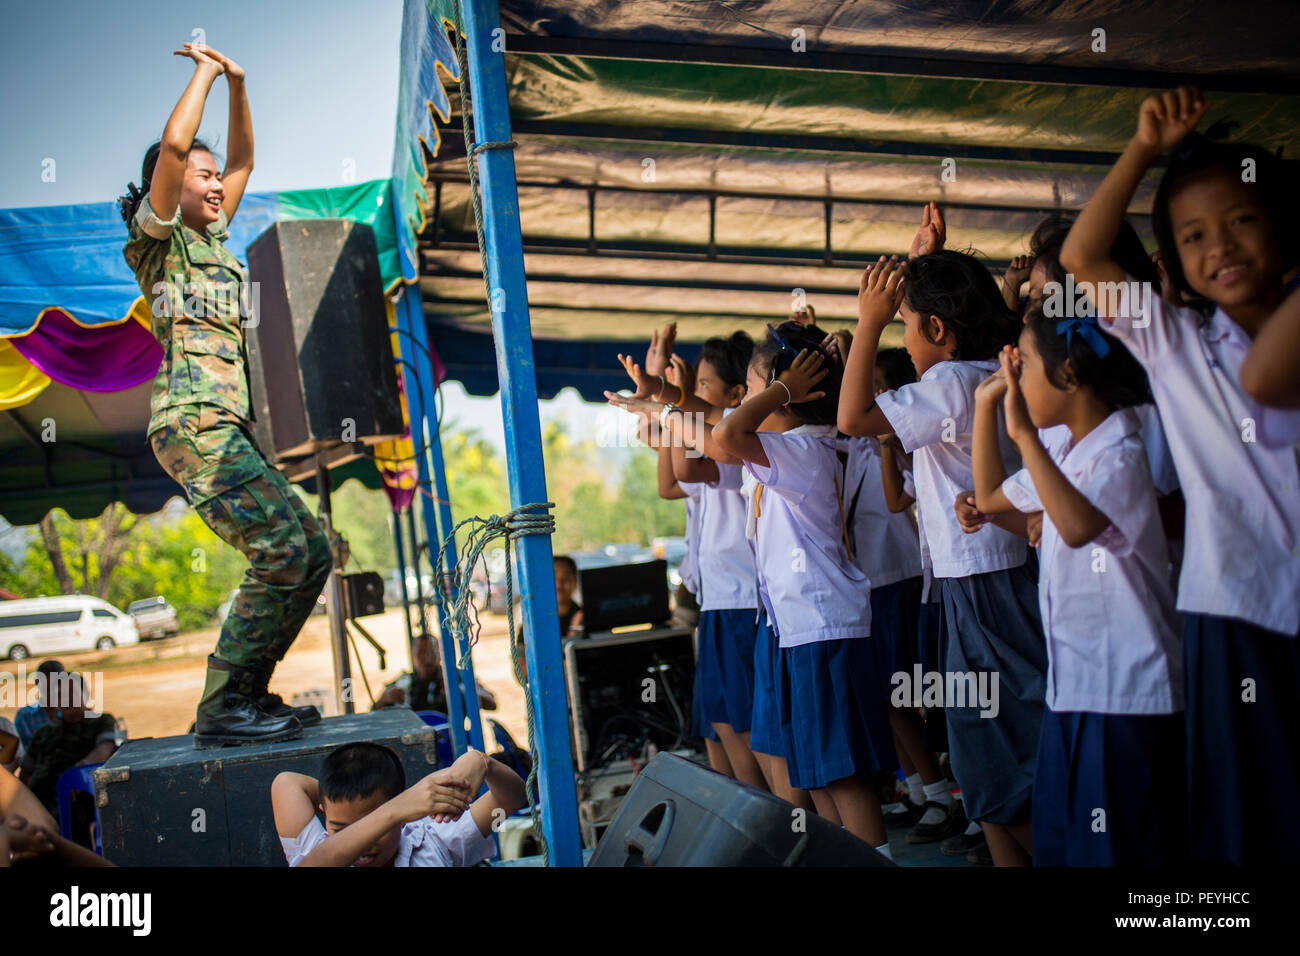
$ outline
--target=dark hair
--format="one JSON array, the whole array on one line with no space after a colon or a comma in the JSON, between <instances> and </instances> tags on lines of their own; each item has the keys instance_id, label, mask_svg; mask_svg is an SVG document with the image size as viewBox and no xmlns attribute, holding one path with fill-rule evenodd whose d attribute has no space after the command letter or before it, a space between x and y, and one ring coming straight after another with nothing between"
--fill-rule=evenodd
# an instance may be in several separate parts
<instances>
[{"instance_id":1,"label":"dark hair","mask_svg":"<svg viewBox=\"0 0 1300 956\"><path fill-rule=\"evenodd\" d=\"M1072 320L1063 320L1047 317L1041 308L1032 308L1027 314L1024 328L1032 333L1049 382L1058 389L1064 389L1073 383L1088 387L1105 404L1113 409L1142 404L1152 401L1147 375L1140 364L1119 340L1102 330L1095 317L1076 320L1088 324L1109 347L1104 357L1099 356L1085 334L1070 334L1057 328Z\"/></svg>"},{"instance_id":2,"label":"dark hair","mask_svg":"<svg viewBox=\"0 0 1300 956\"><path fill-rule=\"evenodd\" d=\"M822 425L836 423L842 370L822 346L826 333L815 325L805 325L789 320L774 329L770 325L765 340L754 352L751 361L764 369L767 383L773 383L779 375L790 367L800 351L807 350L819 353L823 359L823 367L828 374L818 382L814 389L825 393L823 397L807 402L789 404L790 411L803 423Z\"/></svg>"},{"instance_id":3,"label":"dark hair","mask_svg":"<svg viewBox=\"0 0 1300 956\"><path fill-rule=\"evenodd\" d=\"M37 672L46 675L57 674L65 671L64 665L57 660L51 659L42 662L37 668Z\"/></svg>"},{"instance_id":4,"label":"dark hair","mask_svg":"<svg viewBox=\"0 0 1300 956\"><path fill-rule=\"evenodd\" d=\"M716 370L727 387L745 386L748 366L754 349L754 343L750 336L743 331L737 331L727 337L714 337L705 341L700 351L699 360L708 362Z\"/></svg>"},{"instance_id":5,"label":"dark hair","mask_svg":"<svg viewBox=\"0 0 1300 956\"><path fill-rule=\"evenodd\" d=\"M578 568L576 562L571 556L564 554L553 555L553 564L562 564L568 567L576 577L578 573Z\"/></svg>"},{"instance_id":6,"label":"dark hair","mask_svg":"<svg viewBox=\"0 0 1300 956\"><path fill-rule=\"evenodd\" d=\"M1049 279L1065 285L1066 272L1060 262L1060 252L1076 218L1074 214L1055 214L1042 221L1036 228L1030 240L1030 249L1036 265L1040 260L1045 263ZM1127 220L1122 220L1119 231L1110 251L1110 258L1135 279L1159 289L1159 272L1136 231Z\"/></svg>"},{"instance_id":7,"label":"dark hair","mask_svg":"<svg viewBox=\"0 0 1300 956\"><path fill-rule=\"evenodd\" d=\"M921 333L931 344L937 344L930 338L927 319L935 315L953 335L956 343L953 359L975 361L993 359L1003 346L1018 340L1021 322L1008 307L989 270L971 255L950 250L942 251L908 260L904 274L904 296L908 306L922 317Z\"/></svg>"},{"instance_id":8,"label":"dark hair","mask_svg":"<svg viewBox=\"0 0 1300 956\"><path fill-rule=\"evenodd\" d=\"M887 388L895 390L916 382L917 377L914 365L906 349L900 348L889 348L880 350L876 354L876 365L881 369Z\"/></svg>"},{"instance_id":9,"label":"dark hair","mask_svg":"<svg viewBox=\"0 0 1300 956\"><path fill-rule=\"evenodd\" d=\"M1295 232L1293 218L1297 210L1297 193L1293 184L1295 163L1282 160L1256 145L1217 142L1205 135L1193 132L1171 151L1169 164L1161 180L1153 202L1152 225L1170 282L1186 296L1201 297L1187 281L1181 262L1170 217L1170 204L1177 191L1191 179L1215 172L1240 180L1245 160L1254 160L1255 181L1251 184L1272 227L1279 250L1283 274L1300 262L1300 237Z\"/></svg>"},{"instance_id":10,"label":"dark hair","mask_svg":"<svg viewBox=\"0 0 1300 956\"><path fill-rule=\"evenodd\" d=\"M129 224L135 215L144 197L148 195L151 187L151 182L161 151L162 143L158 140L146 150L141 169L141 186L137 188L133 182L128 184L127 193L118 199L119 209L124 221ZM197 138L192 141L186 155L197 149L212 153L214 151L203 141Z\"/></svg>"},{"instance_id":11,"label":"dark hair","mask_svg":"<svg viewBox=\"0 0 1300 956\"><path fill-rule=\"evenodd\" d=\"M360 741L343 745L330 752L324 760L318 785L320 799L332 801L345 801L363 799L379 791L389 800L405 790L405 775L399 756L390 749L372 742Z\"/></svg>"}]
</instances>

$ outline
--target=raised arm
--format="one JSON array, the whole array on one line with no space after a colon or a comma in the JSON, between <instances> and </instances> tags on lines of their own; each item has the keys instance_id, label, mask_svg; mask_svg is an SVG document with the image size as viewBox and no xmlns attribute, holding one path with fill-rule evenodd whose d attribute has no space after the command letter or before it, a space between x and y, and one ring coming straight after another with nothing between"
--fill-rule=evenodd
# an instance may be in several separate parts
<instances>
[{"instance_id":1,"label":"raised arm","mask_svg":"<svg viewBox=\"0 0 1300 956\"><path fill-rule=\"evenodd\" d=\"M789 368L780 374L774 382L757 395L751 395L725 419L712 429L712 439L722 451L732 456L767 468L770 463L758 434L758 429L768 417L787 404L797 404L823 397L825 393L813 389L828 373L821 352L805 350L800 351Z\"/></svg>"},{"instance_id":2,"label":"raised arm","mask_svg":"<svg viewBox=\"0 0 1300 956\"><path fill-rule=\"evenodd\" d=\"M1145 173L1157 159L1195 129L1208 107L1196 87L1180 87L1175 91L1149 96L1140 106L1137 132L1073 224L1061 249L1060 262L1065 271L1073 276L1077 285L1125 281L1125 270L1112 260L1110 251L1119 232L1129 204ZM1104 313L1110 296L1094 296L1099 318L1114 318Z\"/></svg>"},{"instance_id":3,"label":"raised arm","mask_svg":"<svg viewBox=\"0 0 1300 956\"><path fill-rule=\"evenodd\" d=\"M517 773L504 764L485 755L471 751L460 759L465 760L472 755L484 761L484 769L478 780L487 786L488 792L472 802L469 810L481 834L487 836L491 834L498 819L503 820L518 809L527 805L527 794L525 782ZM477 792L479 786L475 786L471 792Z\"/></svg>"},{"instance_id":4,"label":"raised arm","mask_svg":"<svg viewBox=\"0 0 1300 956\"><path fill-rule=\"evenodd\" d=\"M903 271L896 257L887 260L882 256L876 264L864 271L860 283L858 302L859 320L845 364L838 406L837 423L840 431L852 436L872 436L892 433L893 429L885 415L876 404L874 388L874 370L880 337L897 312L903 293L902 281Z\"/></svg>"},{"instance_id":5,"label":"raised arm","mask_svg":"<svg viewBox=\"0 0 1300 956\"><path fill-rule=\"evenodd\" d=\"M881 466L883 491L887 507L893 513L903 512L912 505L915 499L905 492L900 459L892 444L898 440L890 435L888 441L881 440Z\"/></svg>"},{"instance_id":6,"label":"raised arm","mask_svg":"<svg viewBox=\"0 0 1300 956\"><path fill-rule=\"evenodd\" d=\"M1007 391L1007 378L1004 370L1000 369L980 383L975 392L975 410L972 439L972 466L976 508L981 514L990 515L1016 510L1000 487L1007 477L998 442L997 417L998 405L1003 402ZM1011 346L1007 346L1003 352L1014 354Z\"/></svg>"},{"instance_id":7,"label":"raised arm","mask_svg":"<svg viewBox=\"0 0 1300 956\"><path fill-rule=\"evenodd\" d=\"M245 72L239 65L209 46L205 52L222 66L228 82L229 106L227 163L222 176L224 195L222 206L228 222L233 219L242 198L254 165L254 150L253 129L245 85Z\"/></svg>"},{"instance_id":8,"label":"raised arm","mask_svg":"<svg viewBox=\"0 0 1300 956\"><path fill-rule=\"evenodd\" d=\"M285 838L296 838L315 815L319 799L318 782L316 778L304 774L286 771L277 775L271 786L273 815L278 835Z\"/></svg>"},{"instance_id":9,"label":"raised arm","mask_svg":"<svg viewBox=\"0 0 1300 956\"><path fill-rule=\"evenodd\" d=\"M1250 396L1263 404L1280 408L1300 408L1300 288L1291 293L1258 333L1241 367L1240 378L1242 387Z\"/></svg>"},{"instance_id":10,"label":"raised arm","mask_svg":"<svg viewBox=\"0 0 1300 956\"><path fill-rule=\"evenodd\" d=\"M194 72L186 88L167 121L161 140L160 151L149 189L149 206L160 220L168 221L173 217L179 204L189 150L201 124L205 102L213 82L223 71L223 67L202 44L186 43L183 49L174 51L175 55L186 56L195 62Z\"/></svg>"}]
</instances>

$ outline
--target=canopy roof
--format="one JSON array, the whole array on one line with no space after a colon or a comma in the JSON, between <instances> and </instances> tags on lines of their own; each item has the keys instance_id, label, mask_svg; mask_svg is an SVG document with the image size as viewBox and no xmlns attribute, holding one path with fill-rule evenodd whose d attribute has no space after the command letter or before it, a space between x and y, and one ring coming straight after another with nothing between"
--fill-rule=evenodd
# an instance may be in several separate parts
<instances>
[{"instance_id":1,"label":"canopy roof","mask_svg":"<svg viewBox=\"0 0 1300 956\"><path fill-rule=\"evenodd\" d=\"M675 319L687 343L742 326L754 330L789 313L794 288L802 289L830 328L854 321L857 279L866 260L907 249L924 200L937 199L946 208L950 247L973 249L996 268L1026 249L1027 236L1047 212L1081 207L1133 132L1138 105L1148 92L1191 81L1206 90L1212 105L1203 129L1224 118L1238 121L1231 137L1300 154L1300 61L1293 45L1300 9L1290 2L1253 3L1247 23L1238 8L1211 2L1098 5L1088 0L928 3L756 0L747 3L586 0L500 0L540 395L574 384L591 401L622 382L614 354ZM426 97L449 122L423 134L429 185L420 208L419 275L430 335L449 371L474 394L491 394L498 388L467 180L457 87L451 82L444 102L437 90ZM435 38L413 36L451 17L449 4L408 2L404 49L422 51L420 63L403 58L404 79L456 73L453 54ZM1149 208L1160 171L1153 171L1135 197L1129 216L1150 242Z\"/></svg>"}]
</instances>

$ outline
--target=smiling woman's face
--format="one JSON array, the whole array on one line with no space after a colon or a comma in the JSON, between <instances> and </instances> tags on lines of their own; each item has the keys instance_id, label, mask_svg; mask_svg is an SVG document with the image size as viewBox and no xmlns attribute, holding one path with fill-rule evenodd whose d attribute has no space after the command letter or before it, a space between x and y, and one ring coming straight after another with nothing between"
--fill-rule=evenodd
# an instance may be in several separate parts
<instances>
[{"instance_id":1,"label":"smiling woman's face","mask_svg":"<svg viewBox=\"0 0 1300 956\"><path fill-rule=\"evenodd\" d=\"M179 205L185 224L200 231L218 219L224 194L220 171L212 154L206 150L196 148L189 152Z\"/></svg>"}]
</instances>

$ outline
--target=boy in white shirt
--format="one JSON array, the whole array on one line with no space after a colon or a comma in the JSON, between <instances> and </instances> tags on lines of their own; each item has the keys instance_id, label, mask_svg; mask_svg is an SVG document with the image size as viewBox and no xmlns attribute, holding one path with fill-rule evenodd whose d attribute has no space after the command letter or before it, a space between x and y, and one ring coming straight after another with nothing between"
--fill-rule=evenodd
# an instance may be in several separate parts
<instances>
[{"instance_id":1,"label":"boy in white shirt","mask_svg":"<svg viewBox=\"0 0 1300 956\"><path fill-rule=\"evenodd\" d=\"M507 766L471 749L448 768L429 774L407 790L400 758L388 748L369 742L355 742L338 747L325 758L320 779L292 772L280 773L272 783L271 793L277 829L289 866L471 866L494 855L493 824L527 803L524 781ZM485 782L489 793L472 799ZM325 815L324 826L317 817L318 809Z\"/></svg>"}]
</instances>

